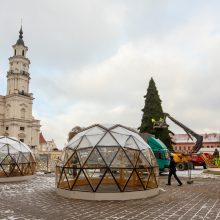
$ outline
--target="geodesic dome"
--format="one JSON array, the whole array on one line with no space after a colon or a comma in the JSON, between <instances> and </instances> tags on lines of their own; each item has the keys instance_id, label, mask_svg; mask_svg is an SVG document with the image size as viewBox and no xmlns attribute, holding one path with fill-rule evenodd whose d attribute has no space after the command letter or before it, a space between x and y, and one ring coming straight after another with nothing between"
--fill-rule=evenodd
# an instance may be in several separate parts
<instances>
[{"instance_id":1,"label":"geodesic dome","mask_svg":"<svg viewBox=\"0 0 220 220\"><path fill-rule=\"evenodd\" d=\"M33 155L31 151L27 145L20 141L15 138L10 137L0 136L0 182L3 178L16 177L20 177L32 175L34 174L35 170L36 163ZM23 179L19 179L17 180L21 180Z\"/></svg>"},{"instance_id":2,"label":"geodesic dome","mask_svg":"<svg viewBox=\"0 0 220 220\"><path fill-rule=\"evenodd\" d=\"M65 148L62 155L61 160L57 165L56 170L56 182L57 188L74 191L89 192L97 192L101 193L106 192L110 193L121 192L144 191L144 190L153 189L158 187L158 167L153 152L146 142L141 138L137 132L121 125L101 125L97 124L83 130L71 139Z\"/></svg>"}]
</instances>

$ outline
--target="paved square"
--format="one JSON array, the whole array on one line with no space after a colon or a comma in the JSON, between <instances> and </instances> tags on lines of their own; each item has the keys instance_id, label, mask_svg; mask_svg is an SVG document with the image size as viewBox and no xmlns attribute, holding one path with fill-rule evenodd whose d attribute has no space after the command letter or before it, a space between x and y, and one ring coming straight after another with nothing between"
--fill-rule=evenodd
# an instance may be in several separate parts
<instances>
[{"instance_id":1,"label":"paved square","mask_svg":"<svg viewBox=\"0 0 220 220\"><path fill-rule=\"evenodd\" d=\"M193 179L194 183L189 185L186 183L187 179L182 177L184 185L179 188L176 181L172 179L173 186L164 185L167 181L167 176L160 176L160 186L161 190L159 195L154 198L129 201L87 201L67 199L56 195L54 185L54 177L43 175L39 175L31 181L26 182L16 183L0 184L0 220L7 219L13 220L17 219L40 220L65 220L69 219L92 220L126 220L135 219L139 220L146 219L150 220L157 219L173 219L187 220L191 219L220 220L220 177L210 178L201 178L197 177Z\"/></svg>"}]
</instances>

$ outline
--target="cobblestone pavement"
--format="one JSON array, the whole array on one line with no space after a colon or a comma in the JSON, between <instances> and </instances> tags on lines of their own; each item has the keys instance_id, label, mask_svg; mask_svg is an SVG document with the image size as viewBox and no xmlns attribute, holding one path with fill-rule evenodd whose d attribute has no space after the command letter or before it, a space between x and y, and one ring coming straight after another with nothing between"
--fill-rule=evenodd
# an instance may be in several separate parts
<instances>
[{"instance_id":1,"label":"cobblestone pavement","mask_svg":"<svg viewBox=\"0 0 220 220\"><path fill-rule=\"evenodd\" d=\"M220 220L220 178L195 178L193 184L187 184L186 179L182 178L184 185L179 187L173 179L173 186L166 186L167 176L160 176L160 194L156 197L145 199L129 201L95 201L97 202L68 199L56 195L54 185L54 177L50 177L46 175L41 175L30 181L17 183L5 184L0 184L0 220L7 219L13 220L17 219L44 220L62 220L69 219L92 220L125 220L136 219L138 220L147 219L151 220L156 219L173 219L187 220L191 219L196 220L200 219L211 220Z\"/></svg>"}]
</instances>

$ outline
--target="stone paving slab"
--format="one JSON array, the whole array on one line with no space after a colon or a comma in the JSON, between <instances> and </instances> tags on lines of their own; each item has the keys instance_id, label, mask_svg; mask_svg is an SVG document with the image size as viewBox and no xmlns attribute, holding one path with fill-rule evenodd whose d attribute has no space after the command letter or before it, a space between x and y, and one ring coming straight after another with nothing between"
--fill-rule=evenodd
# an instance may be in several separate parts
<instances>
[{"instance_id":1,"label":"stone paving slab","mask_svg":"<svg viewBox=\"0 0 220 220\"><path fill-rule=\"evenodd\" d=\"M145 220L162 220L166 219L173 220L187 220L191 219L196 220L220 220L220 178L195 178L193 184L186 184L187 179L182 178L184 185L179 187L173 179L173 186L166 186L167 176L160 176L160 186L161 190L159 195L155 197L146 199L127 201L86 201L69 199L56 195L54 185L54 176L41 175L30 181L17 183L0 184L0 220L7 220L65 220L69 219L86 220Z\"/></svg>"}]
</instances>

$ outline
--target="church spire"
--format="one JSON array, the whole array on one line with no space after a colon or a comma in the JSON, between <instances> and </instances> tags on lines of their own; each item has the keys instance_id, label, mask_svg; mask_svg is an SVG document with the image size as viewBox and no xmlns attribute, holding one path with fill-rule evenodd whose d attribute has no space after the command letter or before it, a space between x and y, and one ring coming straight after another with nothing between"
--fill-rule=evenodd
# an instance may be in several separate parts
<instances>
[{"instance_id":1,"label":"church spire","mask_svg":"<svg viewBox=\"0 0 220 220\"><path fill-rule=\"evenodd\" d=\"M23 39L23 35L22 24L19 32L19 39Z\"/></svg>"},{"instance_id":2,"label":"church spire","mask_svg":"<svg viewBox=\"0 0 220 220\"><path fill-rule=\"evenodd\" d=\"M16 44L19 45L23 45L24 47L23 35L22 24L19 32L19 39L18 39Z\"/></svg>"},{"instance_id":3,"label":"church spire","mask_svg":"<svg viewBox=\"0 0 220 220\"><path fill-rule=\"evenodd\" d=\"M22 25L19 32L19 38L16 43L16 44L12 46L14 50L14 54L13 56L9 58L9 70L7 76L8 80L7 85L7 95L14 94L24 94L28 97L30 95L29 90L29 79L30 81L29 70L30 61L26 56L26 54L28 50L28 47L24 45L23 36L23 34Z\"/></svg>"}]
</instances>

